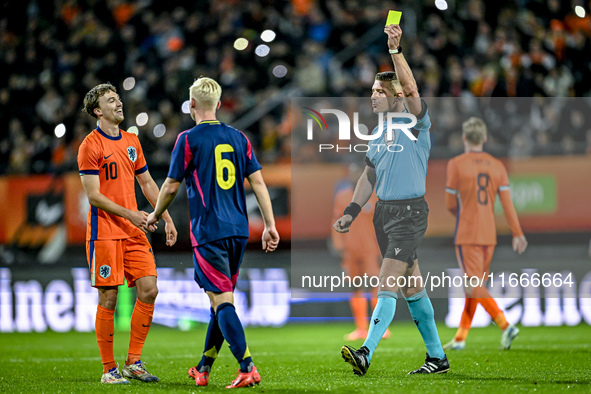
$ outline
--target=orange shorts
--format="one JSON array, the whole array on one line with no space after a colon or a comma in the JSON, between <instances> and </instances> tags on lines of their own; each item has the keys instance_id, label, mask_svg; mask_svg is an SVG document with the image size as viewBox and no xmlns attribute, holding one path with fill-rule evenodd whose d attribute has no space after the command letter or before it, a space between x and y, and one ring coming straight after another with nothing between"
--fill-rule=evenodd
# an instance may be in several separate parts
<instances>
[{"instance_id":1,"label":"orange shorts","mask_svg":"<svg viewBox=\"0 0 591 394\"><path fill-rule=\"evenodd\" d=\"M378 253L372 254L370 253L361 255L344 251L341 266L348 276L363 276L365 273L369 276L378 276L380 271L380 265L381 257Z\"/></svg>"},{"instance_id":2,"label":"orange shorts","mask_svg":"<svg viewBox=\"0 0 591 394\"><path fill-rule=\"evenodd\" d=\"M86 246L87 258L89 265L92 287L118 286L124 284L124 279L127 279L128 287L134 287L137 279L148 276L157 276L156 266L154 257L151 246L146 236L143 234L136 237L126 239L104 240L87 241Z\"/></svg>"},{"instance_id":3,"label":"orange shorts","mask_svg":"<svg viewBox=\"0 0 591 394\"><path fill-rule=\"evenodd\" d=\"M481 278L483 274L488 275L493 254L494 254L495 245L456 245L456 254L459 265L463 272L469 276L477 276Z\"/></svg>"}]
</instances>

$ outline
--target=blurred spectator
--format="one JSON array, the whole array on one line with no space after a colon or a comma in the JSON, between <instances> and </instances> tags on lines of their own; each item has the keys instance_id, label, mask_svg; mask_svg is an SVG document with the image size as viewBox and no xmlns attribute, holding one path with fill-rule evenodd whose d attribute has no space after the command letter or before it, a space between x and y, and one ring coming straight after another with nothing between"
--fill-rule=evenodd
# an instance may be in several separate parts
<instances>
[{"instance_id":1,"label":"blurred spectator","mask_svg":"<svg viewBox=\"0 0 591 394\"><path fill-rule=\"evenodd\" d=\"M45 134L40 126L36 126L33 131L30 144L30 160L31 164L30 168L30 172L34 174L39 174L49 172L51 164L52 153L51 140L49 136Z\"/></svg>"},{"instance_id":2,"label":"blurred spectator","mask_svg":"<svg viewBox=\"0 0 591 394\"><path fill-rule=\"evenodd\" d=\"M0 135L0 174L40 172L62 169L74 170L78 143L95 125L80 117L81 93L107 80L116 85L125 104L125 129L134 125L138 113L148 112L150 121L144 126L138 126L140 139L151 141L147 154L155 156L155 163L164 163L177 134L191 123L181 109L188 96L185 87L202 74L221 80L225 95L219 118L234 124L285 87L294 87L297 95L367 97L369 82L376 72L392 68L381 27L390 7L376 0L280 1L231 0L186 2L142 0L81 0L49 1L33 0L26 2L4 2L0 24L0 125L7 132ZM395 5L404 11L403 23L405 53L425 97L469 97L587 96L591 94L591 19L588 1L580 4L587 10L583 19L574 13L575 2L551 0L511 1L456 0L447 11L438 11L431 2L400 1ZM256 148L264 152L263 161L288 163L291 147L288 105L268 106L247 126ZM578 144L586 139L588 118L583 118L584 129L568 132L531 127L525 137L505 134L519 131L515 125L491 130L491 141L497 141L498 154L508 155L511 141L527 140L526 154L560 151L579 153ZM452 156L454 148L451 128L433 134L434 148L444 156ZM55 141L54 128L62 122L67 130L61 141ZM541 110L538 114L546 124L553 115ZM234 46L238 38L246 39L246 49ZM260 36L265 29L273 32L273 38ZM570 122L580 122L575 113L570 115ZM164 135L153 128L164 124ZM499 107L501 118L507 114ZM356 45L363 36L363 45Z\"/></svg>"}]
</instances>

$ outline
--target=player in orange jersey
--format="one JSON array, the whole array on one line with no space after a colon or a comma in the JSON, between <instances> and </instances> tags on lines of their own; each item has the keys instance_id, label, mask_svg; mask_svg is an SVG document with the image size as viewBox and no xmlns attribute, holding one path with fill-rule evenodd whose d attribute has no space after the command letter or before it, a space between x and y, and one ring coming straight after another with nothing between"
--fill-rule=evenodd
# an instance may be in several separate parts
<instances>
[{"instance_id":1,"label":"player in orange jersey","mask_svg":"<svg viewBox=\"0 0 591 394\"><path fill-rule=\"evenodd\" d=\"M332 231L331 235L332 247L342 257L341 265L346 274L352 278L356 276L362 277L365 273L368 276L379 276L381 255L373 230L373 224L372 220L377 197L373 196L363 208L356 220L356 225L351 227L350 232L343 234ZM333 206L333 222L341 217L342 213L352 200L355 184L363 172L363 168L355 164L350 164L348 171L348 176L336 185ZM368 331L368 305L363 289L356 289L350 297L350 305L355 325L355 331L345 335L346 340L366 339ZM377 287L372 292L372 310L377 302ZM383 338L387 338L391 335L388 329L384 334Z\"/></svg>"},{"instance_id":2,"label":"player in orange jersey","mask_svg":"<svg viewBox=\"0 0 591 394\"><path fill-rule=\"evenodd\" d=\"M473 117L463 123L463 138L465 153L450 160L447 167L446 194L446 207L456 218L456 230L454 240L456 247L456 254L460 267L465 274L482 278L484 274L488 275L491 261L497 241L494 213L495 198L498 193L513 236L512 246L520 255L527 247L527 241L522 231L511 197L507 172L502 162L482 150L487 138L487 128L483 120ZM486 288L483 286L474 288L467 287L465 305L459 328L453 340L444 346L444 349L459 350L465 348L465 343L477 305L480 303L502 331L501 343L502 349L509 349L519 332L518 328L508 323L504 315Z\"/></svg>"},{"instance_id":3,"label":"player in orange jersey","mask_svg":"<svg viewBox=\"0 0 591 394\"><path fill-rule=\"evenodd\" d=\"M136 177L143 193L152 205L156 203L159 191L149 172L138 137L120 129L119 125L124 119L121 102L114 86L110 84L100 84L91 89L84 98L84 111L98 120L98 126L81 143L78 154L78 165L82 183L90 204L88 219L86 248L91 277L91 286L98 289L99 296L96 319L96 334L103 367L102 383L129 383L126 377L148 382L158 382L158 378L148 372L140 359L142 348L151 325L155 299L158 292L156 278L157 274L155 262L151 247L145 234L148 229L146 212L138 211L135 193ZM119 286L124 284L126 278L129 287L136 286L138 295L131 321L131 335L128 355L125 364L120 373L113 354L114 314ZM171 246L176 242L177 232L170 216L165 214L166 245Z\"/></svg>"}]
</instances>

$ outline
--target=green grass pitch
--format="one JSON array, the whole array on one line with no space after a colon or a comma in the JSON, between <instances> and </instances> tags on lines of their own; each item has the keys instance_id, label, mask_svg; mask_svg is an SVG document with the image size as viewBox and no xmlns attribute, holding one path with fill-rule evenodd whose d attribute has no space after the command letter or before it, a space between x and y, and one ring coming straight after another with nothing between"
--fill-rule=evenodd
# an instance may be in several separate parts
<instances>
[{"instance_id":1,"label":"green grass pitch","mask_svg":"<svg viewBox=\"0 0 591 394\"><path fill-rule=\"evenodd\" d=\"M340 356L340 347L344 344L343 335L352 329L352 325L340 323L306 324L292 324L279 328L247 328L247 338L254 360L262 375L262 384L251 390L262 392L335 392L339 393L356 392L386 393L397 392L429 393L433 392L466 393L480 392L484 393L545 392L565 391L572 392L591 392L591 327L584 325L573 327L521 327L521 332L510 351L498 351L500 332L495 326L472 329L466 350L447 353L452 368L449 373L435 376L406 376L407 372L423 364L425 351L418 332L412 323L395 323L391 326L392 338L381 342L366 376L357 378ZM223 392L233 378L237 365L226 344L215 364L208 387L199 389L187 375L187 368L196 364L200 356L206 325L201 325L192 330L183 332L156 326L151 330L142 357L151 372L160 377L161 383L142 383L134 380L128 385L111 386L99 384L102 371L94 333L60 333L0 334L0 392L21 393L168 392L172 393ZM115 337L115 360L122 364L127 350L128 332L116 332ZM440 336L444 342L452 338L455 330L440 326ZM350 344L356 347L362 345L359 341Z\"/></svg>"}]
</instances>

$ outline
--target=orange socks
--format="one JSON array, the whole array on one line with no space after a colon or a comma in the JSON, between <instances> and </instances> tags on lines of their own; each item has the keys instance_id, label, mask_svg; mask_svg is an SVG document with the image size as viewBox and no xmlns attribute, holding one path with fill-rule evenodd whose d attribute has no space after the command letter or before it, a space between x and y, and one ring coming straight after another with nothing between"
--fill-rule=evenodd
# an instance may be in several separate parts
<instances>
[{"instance_id":1,"label":"orange socks","mask_svg":"<svg viewBox=\"0 0 591 394\"><path fill-rule=\"evenodd\" d=\"M132 364L140 360L141 353L152 322L154 308L154 304L146 304L137 299L131 319L131 332L129 350L127 359L125 363L127 365Z\"/></svg>"},{"instance_id":2,"label":"orange socks","mask_svg":"<svg viewBox=\"0 0 591 394\"><path fill-rule=\"evenodd\" d=\"M96 336L102 363L103 363L103 373L107 372L111 369L117 366L114 360L113 349L114 319L114 311L103 307L99 305L97 308L96 320L95 325Z\"/></svg>"},{"instance_id":3,"label":"orange socks","mask_svg":"<svg viewBox=\"0 0 591 394\"><path fill-rule=\"evenodd\" d=\"M464 341L466 338L470 329L472 320L476 310L479 300L474 298L465 298L465 306L462 315L460 324L454 339L459 342L460 341Z\"/></svg>"},{"instance_id":4,"label":"orange socks","mask_svg":"<svg viewBox=\"0 0 591 394\"><path fill-rule=\"evenodd\" d=\"M367 330L368 323L367 300L363 294L357 294L356 292L350 300L350 305L351 309L354 319L356 329L361 330Z\"/></svg>"},{"instance_id":5,"label":"orange socks","mask_svg":"<svg viewBox=\"0 0 591 394\"><path fill-rule=\"evenodd\" d=\"M504 331L509 325L509 324L505 317L503 312L501 310L494 318L493 316L493 320L497 325L500 329Z\"/></svg>"},{"instance_id":6,"label":"orange socks","mask_svg":"<svg viewBox=\"0 0 591 394\"><path fill-rule=\"evenodd\" d=\"M125 364L131 364L140 360L141 352L151 324L154 308L154 304L146 304L137 299L132 316L131 323L131 335L128 356ZM117 366L114 359L113 348L114 320L114 311L98 305L97 310L95 326L97 341L103 366L103 373L107 372L111 369Z\"/></svg>"},{"instance_id":7,"label":"orange socks","mask_svg":"<svg viewBox=\"0 0 591 394\"><path fill-rule=\"evenodd\" d=\"M486 288L482 287L474 290L478 290L478 301L492 318L495 323L501 330L505 330L509 325L503 313L498 306L496 302L492 297Z\"/></svg>"},{"instance_id":8,"label":"orange socks","mask_svg":"<svg viewBox=\"0 0 591 394\"><path fill-rule=\"evenodd\" d=\"M488 314L492 317L494 322L501 330L505 330L509 324L506 319L503 312L501 311L496 302L490 295L487 289L483 287L472 290L477 294L479 298L471 298L467 297L465 300L465 305L460 324L458 329L454 338L457 341L461 341L465 340L470 329L472 320L478 303L482 305Z\"/></svg>"}]
</instances>

